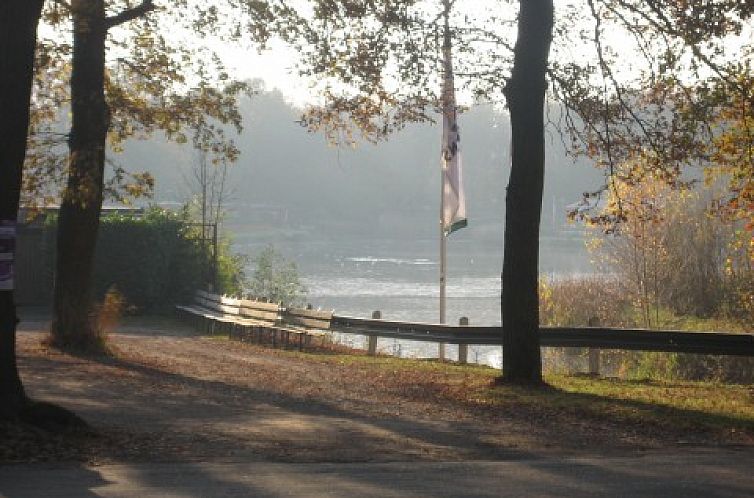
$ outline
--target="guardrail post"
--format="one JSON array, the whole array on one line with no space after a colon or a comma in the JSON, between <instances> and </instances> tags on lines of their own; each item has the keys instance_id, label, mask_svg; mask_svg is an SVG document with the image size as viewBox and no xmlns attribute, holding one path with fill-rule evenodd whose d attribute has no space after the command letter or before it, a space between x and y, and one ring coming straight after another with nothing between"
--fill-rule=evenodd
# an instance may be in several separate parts
<instances>
[{"instance_id":1,"label":"guardrail post","mask_svg":"<svg viewBox=\"0 0 754 498\"><path fill-rule=\"evenodd\" d=\"M589 374L595 376L600 376L600 349L596 348L589 348L588 352ZM588 327L600 327L600 321L598 317L593 317L588 320Z\"/></svg>"},{"instance_id":2,"label":"guardrail post","mask_svg":"<svg viewBox=\"0 0 754 498\"><path fill-rule=\"evenodd\" d=\"M458 344L458 362L461 364L468 364L468 344ZM468 317L461 317L459 320L459 326L469 326L469 321Z\"/></svg>"},{"instance_id":3,"label":"guardrail post","mask_svg":"<svg viewBox=\"0 0 754 498\"><path fill-rule=\"evenodd\" d=\"M377 336L371 335L368 338L368 356L376 356L377 350ZM381 313L378 309L372 313L372 319L381 319Z\"/></svg>"}]
</instances>

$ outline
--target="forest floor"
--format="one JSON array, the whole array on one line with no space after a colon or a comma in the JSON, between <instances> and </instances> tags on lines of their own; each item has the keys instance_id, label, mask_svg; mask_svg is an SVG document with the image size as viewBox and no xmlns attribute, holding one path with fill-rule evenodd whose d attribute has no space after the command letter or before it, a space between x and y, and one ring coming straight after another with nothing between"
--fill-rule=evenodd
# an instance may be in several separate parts
<instances>
[{"instance_id":1,"label":"forest floor","mask_svg":"<svg viewBox=\"0 0 754 498\"><path fill-rule=\"evenodd\" d=\"M698 383L661 383L563 377L548 378L549 388L533 390L493 385L496 371L483 367L317 351L298 353L199 335L187 325L169 318L127 319L109 338L111 356L75 356L42 346L47 324L43 319L21 322L18 338L19 368L29 396L59 404L82 416L94 430L90 433L50 434L28 427L0 425L0 462L81 462L91 465L133 462L257 461L303 463L307 462L480 461L579 456L610 457L651 453L722 449L750 457L754 452L754 389L750 386L732 386Z\"/></svg>"}]
</instances>

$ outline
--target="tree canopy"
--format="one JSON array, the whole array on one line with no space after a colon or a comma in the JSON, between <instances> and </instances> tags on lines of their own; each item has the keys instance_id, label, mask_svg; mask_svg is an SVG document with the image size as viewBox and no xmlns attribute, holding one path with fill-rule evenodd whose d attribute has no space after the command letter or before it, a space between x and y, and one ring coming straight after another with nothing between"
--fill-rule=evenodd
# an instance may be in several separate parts
<instances>
[{"instance_id":1,"label":"tree canopy","mask_svg":"<svg viewBox=\"0 0 754 498\"><path fill-rule=\"evenodd\" d=\"M239 154L227 129L242 130L241 117L237 108L238 98L251 92L249 85L231 77L217 52L223 40L240 40L233 32L243 15L231 22L219 14L217 7L191 1L169 6L146 2L133 7L129 1L108 1L105 6L108 17L105 82L105 96L110 115L107 144L111 153L119 153L128 139L148 139L157 132L178 143L188 143L209 153L213 161L234 161ZM26 203L54 202L58 200L67 174L67 142L70 137L69 107L73 46L69 28L76 5L58 1L47 3L42 19L42 35L38 44L32 114L30 153L27 158L24 193ZM131 197L149 194L153 186L148 164L122 165L115 154L108 154L107 162L111 166L104 192L114 199L123 201ZM251 27L253 15L264 17L260 9L247 18ZM207 43L197 43L196 37L207 37Z\"/></svg>"},{"instance_id":2,"label":"tree canopy","mask_svg":"<svg viewBox=\"0 0 754 498\"><path fill-rule=\"evenodd\" d=\"M267 19L266 2L240 2L245 14L223 24L228 17L215 6L198 1L159 5L150 0L135 4L127 0L55 0L43 16L53 30L70 22L72 36L67 39L59 28L56 36L47 40L49 47L41 54L56 53L58 57L41 57L40 69L49 77L38 78L44 83L51 81L50 91L40 91L40 120L34 128L35 136L54 137L41 140L41 160L30 160L27 189L33 193L50 185L34 180L59 175L66 182L57 196L60 200L52 328L52 344L83 349L98 345L89 315L91 310L91 280L101 205L106 193L124 199L122 192L132 195L150 193L153 179L146 173L130 175L118 165L108 180L105 171L109 150L118 150L127 138L146 137L158 130L173 141L186 142L191 135L194 146L214 156L213 161L234 160L239 152L226 136L224 126L241 127L236 98L248 88L246 84L229 79L219 56L210 48L192 42L209 30L220 40L239 39L239 26L243 23L253 34L255 22ZM62 134L51 128L66 95L64 81L70 81L70 131ZM68 146L66 161L54 161L56 136L64 138ZM53 175L37 175L33 167L39 168ZM119 189L129 177L134 180Z\"/></svg>"},{"instance_id":3,"label":"tree canopy","mask_svg":"<svg viewBox=\"0 0 754 498\"><path fill-rule=\"evenodd\" d=\"M732 181L729 207L745 206L749 190L746 167L751 163L751 87L745 84L750 75L752 3L745 0L694 2L619 0L587 0L557 3L553 22L540 30L538 25L554 15L548 2L519 2L519 11L506 1L474 2L473 7L446 0L395 2L389 0L337 1L313 0L298 10L297 28L288 33L301 54L301 73L320 81L322 104L309 109L302 122L313 130L323 130L335 140L353 140L356 131L369 140L382 139L408 122L433 120L439 104L441 73L441 19L449 16L457 78L476 102L502 103L511 111L514 155L508 197L515 193L517 202L507 202L505 259L503 285L503 326L518 338L509 344L534 344L536 332L536 259L518 260L523 251L536 252L536 244L516 244L513 239L522 240L527 224L538 228L542 181L524 171L539 168L539 125L528 122L526 135L515 138L515 109L529 96L513 91L517 71L534 59L545 62L548 100L559 105L547 107L547 123L570 142L572 153L590 157L610 175L623 174L622 181L640 182L643 169L615 168L636 158L653 164L653 177L678 187L688 181L682 174L696 164L726 168ZM517 285L516 296L530 295L524 307L528 317L506 327L506 314L523 308L510 305L505 296L513 296L511 285ZM506 280L505 270L523 265L533 270ZM519 365L528 372L540 357L529 348L528 358ZM539 50L541 38L553 37L552 52ZM528 114L544 112L535 101L527 102ZM614 183L609 181L588 196L599 196ZM625 218L618 208L613 220L618 223ZM513 46L513 26L518 25L518 38ZM516 158L517 148L531 153ZM521 193L513 185L522 180ZM540 85L534 78L527 84ZM507 260L517 260L512 268Z\"/></svg>"}]
</instances>

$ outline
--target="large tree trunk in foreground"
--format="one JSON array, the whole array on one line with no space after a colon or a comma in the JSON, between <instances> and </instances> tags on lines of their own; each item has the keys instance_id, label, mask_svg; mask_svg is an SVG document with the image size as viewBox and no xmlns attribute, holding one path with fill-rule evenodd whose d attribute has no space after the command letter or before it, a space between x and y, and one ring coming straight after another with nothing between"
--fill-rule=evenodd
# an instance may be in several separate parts
<instances>
[{"instance_id":1,"label":"large tree trunk in foreground","mask_svg":"<svg viewBox=\"0 0 754 498\"><path fill-rule=\"evenodd\" d=\"M16 311L12 281L6 280L14 260L7 261L8 254L14 255L15 237L9 236L15 227L19 204L24 160L26 151L37 25L41 14L43 0L3 0L0 4L0 225L4 226L6 234L0 248L4 261L0 261L0 348L0 418L17 418L26 402L26 398L16 365Z\"/></svg>"},{"instance_id":2,"label":"large tree trunk in foreground","mask_svg":"<svg viewBox=\"0 0 754 498\"><path fill-rule=\"evenodd\" d=\"M512 382L537 384L541 382L541 361L539 341L538 256L539 244L539 233L544 176L544 106L546 85L545 74L548 61L553 25L553 0L521 0L518 22L518 36L514 52L514 64L511 77L505 88L506 101L510 112L512 139L512 164L506 199L506 220L504 242L504 259L502 280L503 380Z\"/></svg>"},{"instance_id":3,"label":"large tree trunk in foreground","mask_svg":"<svg viewBox=\"0 0 754 498\"><path fill-rule=\"evenodd\" d=\"M109 126L109 111L105 100L104 87L106 26L104 0L74 0L72 4L74 31L74 44L71 83L72 126L69 141L70 156L68 181L59 214L52 336L55 345L80 349L98 348L99 344L91 315L92 309L92 291L91 286L94 257L102 203L106 136Z\"/></svg>"}]
</instances>

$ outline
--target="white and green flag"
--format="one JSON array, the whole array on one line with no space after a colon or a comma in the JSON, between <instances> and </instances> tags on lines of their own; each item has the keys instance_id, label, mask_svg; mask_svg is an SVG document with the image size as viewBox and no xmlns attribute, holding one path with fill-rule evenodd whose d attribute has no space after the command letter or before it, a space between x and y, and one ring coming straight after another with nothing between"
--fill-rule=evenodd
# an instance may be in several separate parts
<instances>
[{"instance_id":1,"label":"white and green flag","mask_svg":"<svg viewBox=\"0 0 754 498\"><path fill-rule=\"evenodd\" d=\"M443 198L442 223L443 231L446 236L454 231L467 226L465 198L462 179L459 129L457 121L457 114L450 48L449 44L445 45L444 52L445 75L442 94L443 118L442 153L442 179L443 185L442 192Z\"/></svg>"}]
</instances>

